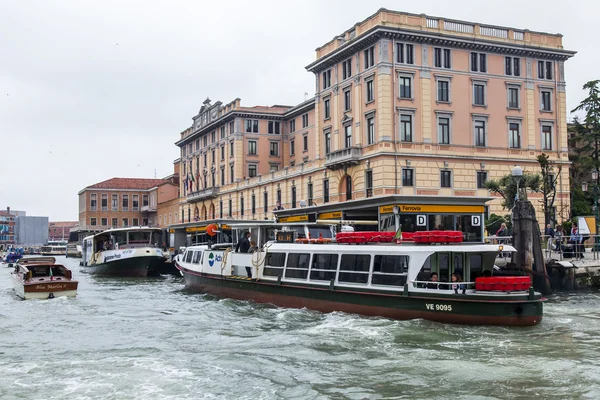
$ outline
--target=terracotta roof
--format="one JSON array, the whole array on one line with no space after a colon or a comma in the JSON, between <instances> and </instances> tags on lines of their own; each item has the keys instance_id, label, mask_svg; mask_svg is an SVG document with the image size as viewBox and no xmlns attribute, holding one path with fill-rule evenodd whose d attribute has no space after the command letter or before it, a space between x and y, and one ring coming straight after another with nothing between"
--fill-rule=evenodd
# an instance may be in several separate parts
<instances>
[{"instance_id":1,"label":"terracotta roof","mask_svg":"<svg viewBox=\"0 0 600 400\"><path fill-rule=\"evenodd\" d=\"M160 185L165 181L162 179L154 179L132 178L113 178L108 180L86 187L86 189L135 189L139 190L148 189Z\"/></svg>"},{"instance_id":2,"label":"terracotta roof","mask_svg":"<svg viewBox=\"0 0 600 400\"><path fill-rule=\"evenodd\" d=\"M73 227L79 224L78 223L77 221L60 221L58 222L49 222L49 227Z\"/></svg>"}]
</instances>

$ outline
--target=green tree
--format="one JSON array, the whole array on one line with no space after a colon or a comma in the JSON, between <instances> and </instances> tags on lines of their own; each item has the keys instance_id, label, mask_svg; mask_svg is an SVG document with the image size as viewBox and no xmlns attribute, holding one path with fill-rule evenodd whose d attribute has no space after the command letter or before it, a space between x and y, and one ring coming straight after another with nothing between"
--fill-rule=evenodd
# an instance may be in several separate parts
<instances>
[{"instance_id":1,"label":"green tree","mask_svg":"<svg viewBox=\"0 0 600 400\"><path fill-rule=\"evenodd\" d=\"M576 116L572 125L569 129L570 133L569 146L571 150L569 157L571 164L571 192L572 216L583 215L590 215L593 204L594 196L583 192L581 188L583 183L590 182L592 171L599 169L600 122L600 80L592 80L583 85L583 89L588 92L588 96L575 108L570 112L586 112L582 121ZM591 189L597 191L600 179L592 183Z\"/></svg>"},{"instance_id":2,"label":"green tree","mask_svg":"<svg viewBox=\"0 0 600 400\"><path fill-rule=\"evenodd\" d=\"M503 208L510 211L514 206L517 188L517 183L515 179L512 175L506 175L498 180L490 180L486 182L485 187L493 193L500 195L503 199L501 204ZM524 173L519 183L520 200L527 200L527 192L541 192L541 176L538 174L532 174Z\"/></svg>"}]
</instances>

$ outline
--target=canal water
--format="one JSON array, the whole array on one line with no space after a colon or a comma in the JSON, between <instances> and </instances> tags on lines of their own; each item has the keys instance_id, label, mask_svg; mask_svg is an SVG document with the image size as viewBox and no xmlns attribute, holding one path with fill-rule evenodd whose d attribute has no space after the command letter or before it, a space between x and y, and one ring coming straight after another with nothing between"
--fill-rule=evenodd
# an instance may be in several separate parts
<instances>
[{"instance_id":1,"label":"canal water","mask_svg":"<svg viewBox=\"0 0 600 400\"><path fill-rule=\"evenodd\" d=\"M78 298L22 301L14 295L8 267L0 266L0 399L388 399L600 399L600 296L599 292L555 296L545 306L545 316L541 325L530 328L474 327L444 325L420 320L396 321L338 313L327 314L306 310L285 309L184 292L182 278L128 279L99 278L80 273L77 259L60 259L71 267L80 284Z\"/></svg>"}]
</instances>

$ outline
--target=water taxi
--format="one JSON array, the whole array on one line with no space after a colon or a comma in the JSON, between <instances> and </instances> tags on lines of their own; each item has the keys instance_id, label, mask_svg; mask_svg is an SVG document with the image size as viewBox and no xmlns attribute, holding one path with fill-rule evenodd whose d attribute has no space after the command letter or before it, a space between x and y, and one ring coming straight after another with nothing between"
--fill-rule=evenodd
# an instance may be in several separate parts
<instances>
[{"instance_id":1,"label":"water taxi","mask_svg":"<svg viewBox=\"0 0 600 400\"><path fill-rule=\"evenodd\" d=\"M77 293L78 281L72 279L72 272L63 265L55 264L55 257L24 257L15 265L14 269L11 273L14 289L17 295L23 299L48 299L58 297L75 297Z\"/></svg>"},{"instance_id":2,"label":"water taxi","mask_svg":"<svg viewBox=\"0 0 600 400\"><path fill-rule=\"evenodd\" d=\"M206 244L187 247L184 253L176 257L176 264L184 277L186 288L227 297L296 308L307 308L325 312L340 311L403 320L420 318L444 323L482 325L527 326L539 324L543 316L543 299L541 294L533 291L529 276L493 276L496 257L501 253L516 252L514 246L463 242L463 232L445 231L425 231L403 234L400 240L395 232L339 232L332 238L298 238L295 231L281 231L276 233L276 240L266 243L251 255L232 252L231 246ZM439 280L431 280L436 274Z\"/></svg>"},{"instance_id":3,"label":"water taxi","mask_svg":"<svg viewBox=\"0 0 600 400\"><path fill-rule=\"evenodd\" d=\"M82 272L101 275L131 277L141 277L154 276L164 273L166 257L159 245L162 240L162 232L159 228L143 227L127 227L110 229L84 238L82 249Z\"/></svg>"}]
</instances>

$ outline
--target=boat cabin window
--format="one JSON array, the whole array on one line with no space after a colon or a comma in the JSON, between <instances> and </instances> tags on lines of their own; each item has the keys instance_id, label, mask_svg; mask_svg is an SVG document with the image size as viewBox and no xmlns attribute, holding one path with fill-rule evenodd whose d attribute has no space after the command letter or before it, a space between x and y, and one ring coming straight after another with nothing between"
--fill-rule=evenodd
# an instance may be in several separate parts
<instances>
[{"instance_id":1,"label":"boat cabin window","mask_svg":"<svg viewBox=\"0 0 600 400\"><path fill-rule=\"evenodd\" d=\"M269 252L267 255L263 272L263 276L275 276L273 277L283 276L283 268L285 264L285 258L286 254L284 253Z\"/></svg>"},{"instance_id":2,"label":"boat cabin window","mask_svg":"<svg viewBox=\"0 0 600 400\"><path fill-rule=\"evenodd\" d=\"M315 239L319 239L322 235L322 238L332 238L332 234L331 230L327 227L317 226L319 227L310 227L309 225L308 229L310 236L310 238Z\"/></svg>"},{"instance_id":3,"label":"boat cabin window","mask_svg":"<svg viewBox=\"0 0 600 400\"><path fill-rule=\"evenodd\" d=\"M192 259L193 251L190 250L186 252L185 259L184 261L188 263L191 263Z\"/></svg>"},{"instance_id":4,"label":"boat cabin window","mask_svg":"<svg viewBox=\"0 0 600 400\"><path fill-rule=\"evenodd\" d=\"M194 264L199 264L200 260L200 257L202 252L200 251L194 251L193 257L192 259Z\"/></svg>"},{"instance_id":5,"label":"boat cabin window","mask_svg":"<svg viewBox=\"0 0 600 400\"><path fill-rule=\"evenodd\" d=\"M287 278L306 279L308 275L308 270L310 258L310 253L289 253L287 259L286 267L285 272L285 277Z\"/></svg>"},{"instance_id":6,"label":"boat cabin window","mask_svg":"<svg viewBox=\"0 0 600 400\"><path fill-rule=\"evenodd\" d=\"M126 245L127 243L127 232L115 232L114 235L114 243L118 243L121 249L122 248L124 247L121 245Z\"/></svg>"},{"instance_id":7,"label":"boat cabin window","mask_svg":"<svg viewBox=\"0 0 600 400\"><path fill-rule=\"evenodd\" d=\"M310 275L310 280L321 280L330 281L333 279L335 279L338 261L338 254L313 254L312 265Z\"/></svg>"},{"instance_id":8,"label":"boat cabin window","mask_svg":"<svg viewBox=\"0 0 600 400\"><path fill-rule=\"evenodd\" d=\"M338 280L339 282L360 283L364 284L368 282L371 257L370 255L356 254L344 254L341 256L340 269Z\"/></svg>"},{"instance_id":9,"label":"boat cabin window","mask_svg":"<svg viewBox=\"0 0 600 400\"><path fill-rule=\"evenodd\" d=\"M150 242L150 232L129 232L129 244L149 244Z\"/></svg>"},{"instance_id":10,"label":"boat cabin window","mask_svg":"<svg viewBox=\"0 0 600 400\"><path fill-rule=\"evenodd\" d=\"M376 255L374 259L374 263L372 279L372 284L379 285L386 285L403 286L406 282L407 278L409 257L405 255Z\"/></svg>"},{"instance_id":11,"label":"boat cabin window","mask_svg":"<svg viewBox=\"0 0 600 400\"><path fill-rule=\"evenodd\" d=\"M469 254L469 268L470 276L462 278L465 280L471 281L473 282L477 277L481 277L483 273L483 258L481 254Z\"/></svg>"}]
</instances>

